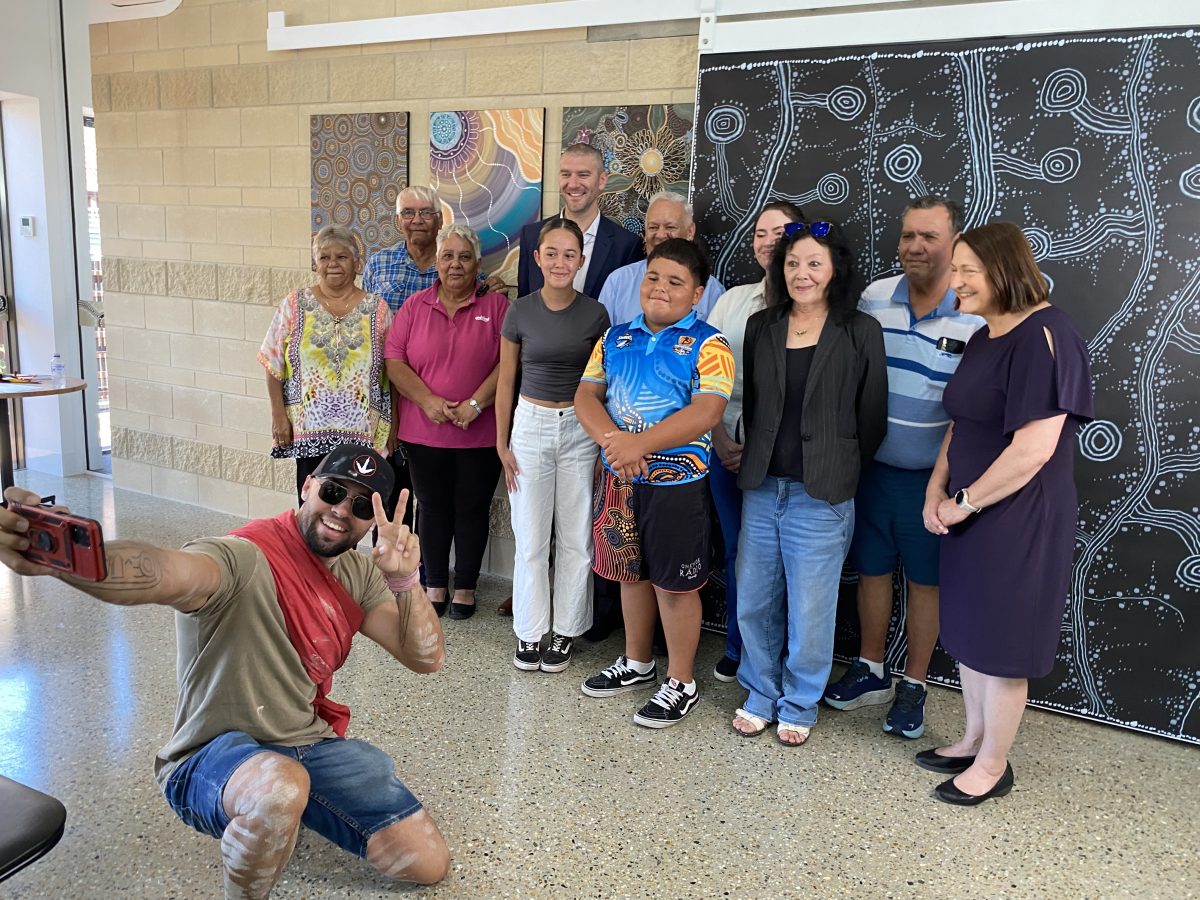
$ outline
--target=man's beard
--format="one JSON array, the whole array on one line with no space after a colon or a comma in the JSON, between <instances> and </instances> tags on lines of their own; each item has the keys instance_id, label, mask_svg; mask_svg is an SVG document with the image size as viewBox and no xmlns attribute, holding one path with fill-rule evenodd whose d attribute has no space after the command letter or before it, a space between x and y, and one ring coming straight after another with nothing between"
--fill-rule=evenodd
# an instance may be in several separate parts
<instances>
[{"instance_id":1,"label":"man's beard","mask_svg":"<svg viewBox=\"0 0 1200 900\"><path fill-rule=\"evenodd\" d=\"M319 516L312 514L306 514L303 509L296 515L300 531L310 551L319 557L328 558L336 557L355 546L358 542L351 532L347 532L342 539L331 543L325 543L318 532L319 522Z\"/></svg>"}]
</instances>

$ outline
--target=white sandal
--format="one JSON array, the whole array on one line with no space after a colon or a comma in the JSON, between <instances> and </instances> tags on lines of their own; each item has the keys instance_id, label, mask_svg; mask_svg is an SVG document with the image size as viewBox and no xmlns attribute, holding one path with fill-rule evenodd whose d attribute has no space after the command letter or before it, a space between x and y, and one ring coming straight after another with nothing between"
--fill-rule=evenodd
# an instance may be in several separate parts
<instances>
[{"instance_id":1,"label":"white sandal","mask_svg":"<svg viewBox=\"0 0 1200 900\"><path fill-rule=\"evenodd\" d=\"M777 740L785 746L792 747L802 746L807 741L812 727L782 722L780 720L777 724ZM796 735L802 738L798 741L794 741L784 740L784 735Z\"/></svg>"},{"instance_id":2,"label":"white sandal","mask_svg":"<svg viewBox=\"0 0 1200 900\"><path fill-rule=\"evenodd\" d=\"M735 719L740 718L752 725L754 730L750 731L742 731L734 726L735 732L740 736L746 738L751 738L759 736L768 728L771 723L767 720L750 713L742 708L738 708L735 713Z\"/></svg>"}]
</instances>

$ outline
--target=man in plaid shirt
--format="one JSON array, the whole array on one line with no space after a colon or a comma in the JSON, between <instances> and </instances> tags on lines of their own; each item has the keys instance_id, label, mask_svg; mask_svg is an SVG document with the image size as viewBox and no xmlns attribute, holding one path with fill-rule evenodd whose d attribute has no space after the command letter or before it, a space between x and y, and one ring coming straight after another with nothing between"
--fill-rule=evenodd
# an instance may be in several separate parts
<instances>
[{"instance_id":1,"label":"man in plaid shirt","mask_svg":"<svg viewBox=\"0 0 1200 900\"><path fill-rule=\"evenodd\" d=\"M436 263L436 237L443 223L439 200L432 189L423 185L409 185L402 190L396 200L397 221L405 240L392 247L379 250L368 259L362 277L362 289L383 298L395 313L410 295L433 285L437 278ZM479 279L492 289L503 293L507 292L507 286L497 275L487 280L481 272Z\"/></svg>"},{"instance_id":2,"label":"man in plaid shirt","mask_svg":"<svg viewBox=\"0 0 1200 900\"><path fill-rule=\"evenodd\" d=\"M394 313L411 294L431 286L437 278L436 264L436 236L443 224L439 201L432 189L422 185L409 185L397 195L396 206L398 225L405 239L393 247L380 250L371 256L362 274L362 289L385 299Z\"/></svg>"}]
</instances>

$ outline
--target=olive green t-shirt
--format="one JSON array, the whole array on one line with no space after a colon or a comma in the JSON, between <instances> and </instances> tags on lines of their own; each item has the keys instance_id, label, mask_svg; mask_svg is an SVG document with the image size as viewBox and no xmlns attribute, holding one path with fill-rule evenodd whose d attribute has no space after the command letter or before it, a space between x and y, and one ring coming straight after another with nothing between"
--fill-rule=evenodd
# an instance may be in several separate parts
<instances>
[{"instance_id":1,"label":"olive green t-shirt","mask_svg":"<svg viewBox=\"0 0 1200 900\"><path fill-rule=\"evenodd\" d=\"M251 542L238 537L217 537L190 542L183 550L209 555L220 567L220 586L201 609L193 613L176 613L178 698L173 735L156 757L155 776L163 786L175 767L195 751L224 732L241 731L262 742L297 746L336 736L326 721L317 716L312 704L317 692L288 636L283 613L277 601L274 579L263 553ZM394 598L374 564L365 555L349 550L336 559L331 572L366 613Z\"/></svg>"}]
</instances>

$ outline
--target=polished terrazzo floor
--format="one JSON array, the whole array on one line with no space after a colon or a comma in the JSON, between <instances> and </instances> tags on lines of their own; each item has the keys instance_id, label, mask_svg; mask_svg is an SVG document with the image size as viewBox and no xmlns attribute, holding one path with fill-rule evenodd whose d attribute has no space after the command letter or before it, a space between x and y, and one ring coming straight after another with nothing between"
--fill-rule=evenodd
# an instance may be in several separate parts
<instances>
[{"instance_id":1,"label":"polished terrazzo floor","mask_svg":"<svg viewBox=\"0 0 1200 900\"><path fill-rule=\"evenodd\" d=\"M962 722L958 694L941 688L931 691L928 738L909 743L880 733L881 708L823 715L807 747L785 749L768 736L742 740L727 725L741 690L710 678L723 643L705 634L700 652L702 703L683 725L656 733L634 726L629 719L642 694L595 701L580 694L578 682L621 652L620 635L582 649L563 675L518 672L511 665L511 626L492 612L508 583L493 579L482 587L483 607L474 620L447 623L447 665L437 676L415 676L363 640L335 681L334 696L355 710L351 732L392 752L402 776L441 824L454 857L452 876L426 893L435 897L658 897L1182 898L1200 896L1200 753L1194 748L1033 710L1027 714L1013 759L1017 785L1011 796L970 810L944 806L929 796L939 777L915 768L911 754L952 734ZM66 836L48 856L0 886L0 898L198 898L220 896L218 844L185 828L166 807L150 774L153 755L168 735L174 706L175 660L172 614L160 608L110 608L50 580L22 580L0 572L0 773L59 797L69 810ZM172 545L239 525L234 518L111 488L104 478L24 476L23 481L104 522L109 534ZM306 832L273 897L383 897L407 892L312 834Z\"/></svg>"}]
</instances>

